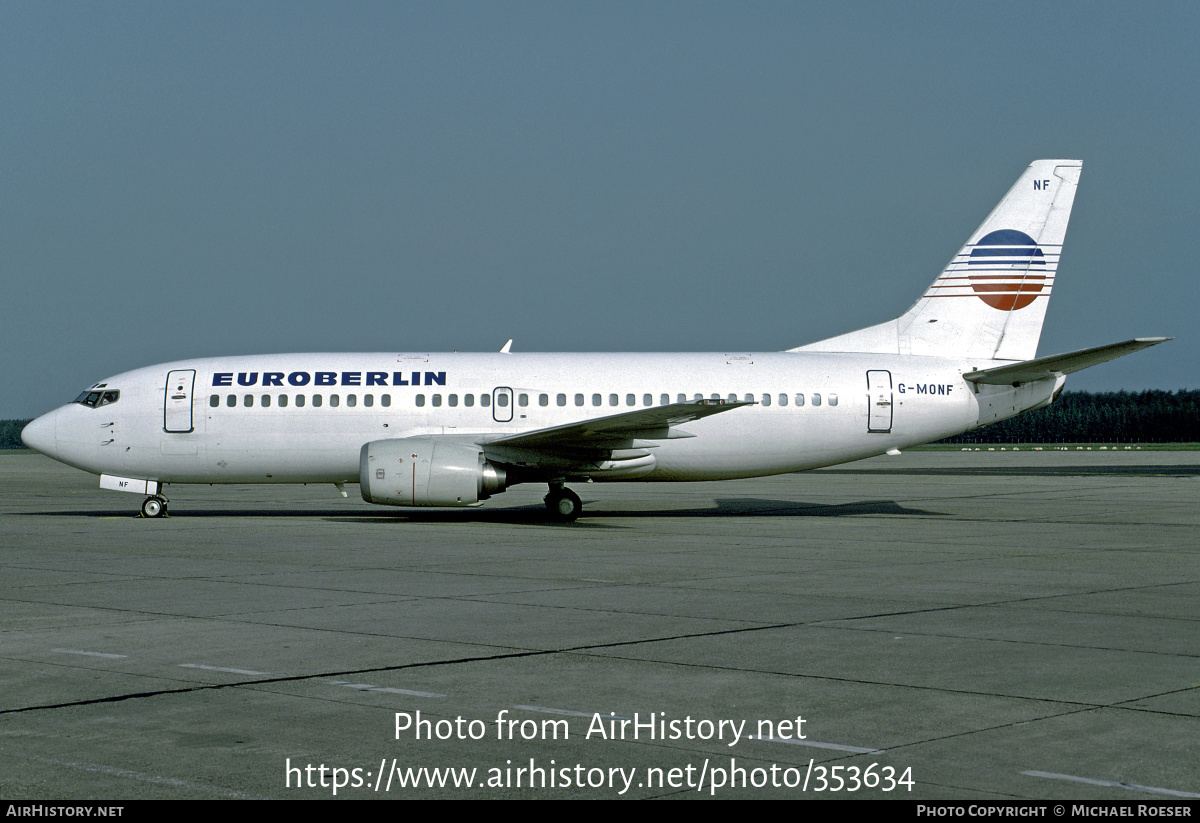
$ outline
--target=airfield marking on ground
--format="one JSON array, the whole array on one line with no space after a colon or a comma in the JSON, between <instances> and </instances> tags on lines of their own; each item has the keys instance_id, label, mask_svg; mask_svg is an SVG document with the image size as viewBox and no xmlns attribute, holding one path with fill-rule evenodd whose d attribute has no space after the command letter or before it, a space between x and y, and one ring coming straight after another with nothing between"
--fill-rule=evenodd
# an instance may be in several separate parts
<instances>
[{"instance_id":1,"label":"airfield marking on ground","mask_svg":"<svg viewBox=\"0 0 1200 823\"><path fill-rule=\"evenodd\" d=\"M215 671L254 676L261 676L271 674L268 672L240 669L236 668L212 666L202 664L187 663L178 665L181 667L211 671Z\"/></svg>"},{"instance_id":2,"label":"airfield marking on ground","mask_svg":"<svg viewBox=\"0 0 1200 823\"><path fill-rule=\"evenodd\" d=\"M513 708L523 710L549 714L568 716L592 718L599 713L593 712L583 712L571 710L555 708L516 704ZM610 715L605 719L628 720L632 722L631 718L618 717L614 715Z\"/></svg>"},{"instance_id":3,"label":"airfield marking on ground","mask_svg":"<svg viewBox=\"0 0 1200 823\"><path fill-rule=\"evenodd\" d=\"M1109 788L1120 788L1128 790L1165 795L1184 798L1200 798L1200 794L1169 789L1115 781L1105 780L1031 770L1020 772L1024 775L1035 777L1087 784Z\"/></svg>"},{"instance_id":4,"label":"airfield marking on ground","mask_svg":"<svg viewBox=\"0 0 1200 823\"><path fill-rule=\"evenodd\" d=\"M79 650L60 648L52 648L51 652L103 658L108 659L126 659L126 655L107 653L94 652Z\"/></svg>"},{"instance_id":5,"label":"airfield marking on ground","mask_svg":"<svg viewBox=\"0 0 1200 823\"><path fill-rule=\"evenodd\" d=\"M176 778L153 775L122 768L82 762L64 760L33 755L8 755L28 759L45 764L139 781L172 788L213 793L231 799L257 799L254 795L238 791Z\"/></svg>"},{"instance_id":6,"label":"airfield marking on ground","mask_svg":"<svg viewBox=\"0 0 1200 823\"><path fill-rule=\"evenodd\" d=\"M328 681L331 685L363 691L399 694L410 696L433 698L442 698L447 696L444 694L389 687L378 686L370 684L349 682L351 681L332 680Z\"/></svg>"},{"instance_id":7,"label":"airfield marking on ground","mask_svg":"<svg viewBox=\"0 0 1200 823\"><path fill-rule=\"evenodd\" d=\"M858 754L878 754L886 752L886 749L860 747L816 741L779 738L753 735L748 735L747 739L760 741L841 751Z\"/></svg>"}]
</instances>

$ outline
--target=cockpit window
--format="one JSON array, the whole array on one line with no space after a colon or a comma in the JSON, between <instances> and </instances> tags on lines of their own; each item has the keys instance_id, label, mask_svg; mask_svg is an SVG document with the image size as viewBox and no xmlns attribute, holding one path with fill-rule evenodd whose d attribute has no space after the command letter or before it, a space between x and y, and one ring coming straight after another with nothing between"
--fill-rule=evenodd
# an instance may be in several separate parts
<instances>
[{"instance_id":1,"label":"cockpit window","mask_svg":"<svg viewBox=\"0 0 1200 823\"><path fill-rule=\"evenodd\" d=\"M103 391L95 390L89 390L82 393L72 402L77 403L94 408L117 402L119 398L120 392L115 390L107 390Z\"/></svg>"}]
</instances>

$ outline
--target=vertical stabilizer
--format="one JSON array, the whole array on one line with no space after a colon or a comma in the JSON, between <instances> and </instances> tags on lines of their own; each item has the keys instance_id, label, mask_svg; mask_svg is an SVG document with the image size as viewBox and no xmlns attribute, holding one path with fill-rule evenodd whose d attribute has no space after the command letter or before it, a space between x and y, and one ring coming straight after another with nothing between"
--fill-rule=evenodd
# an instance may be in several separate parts
<instances>
[{"instance_id":1,"label":"vertical stabilizer","mask_svg":"<svg viewBox=\"0 0 1200 823\"><path fill-rule=\"evenodd\" d=\"M1057 268L1082 165L1079 160L1037 160L1026 171L914 306L896 320L800 347L791 351L872 352L1004 360L1026 360L1034 358Z\"/></svg>"}]
</instances>

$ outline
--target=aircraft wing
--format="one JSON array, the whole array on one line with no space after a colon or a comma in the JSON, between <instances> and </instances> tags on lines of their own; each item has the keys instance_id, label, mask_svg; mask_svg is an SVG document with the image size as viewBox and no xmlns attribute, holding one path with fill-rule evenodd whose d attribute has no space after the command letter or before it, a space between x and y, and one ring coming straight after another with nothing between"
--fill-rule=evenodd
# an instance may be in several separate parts
<instances>
[{"instance_id":1,"label":"aircraft wing","mask_svg":"<svg viewBox=\"0 0 1200 823\"><path fill-rule=\"evenodd\" d=\"M992 368L968 372L963 375L966 380L980 384L1003 385L1013 385L1065 375L1172 339L1167 337L1149 337L1096 347L1063 354L1029 360Z\"/></svg>"},{"instance_id":2,"label":"aircraft wing","mask_svg":"<svg viewBox=\"0 0 1200 823\"><path fill-rule=\"evenodd\" d=\"M659 406L491 439L484 443L485 447L505 447L552 451L606 450L630 448L633 440L656 440L682 438L695 436L677 429L680 425L747 405L754 405L753 401L736 401L717 399L703 399Z\"/></svg>"}]
</instances>

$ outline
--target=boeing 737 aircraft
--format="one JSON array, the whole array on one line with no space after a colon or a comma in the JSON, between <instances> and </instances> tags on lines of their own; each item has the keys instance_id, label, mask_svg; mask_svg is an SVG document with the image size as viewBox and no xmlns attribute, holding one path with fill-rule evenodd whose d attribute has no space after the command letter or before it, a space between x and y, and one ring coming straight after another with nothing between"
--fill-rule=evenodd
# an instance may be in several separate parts
<instances>
[{"instance_id":1,"label":"boeing 737 aircraft","mask_svg":"<svg viewBox=\"0 0 1200 823\"><path fill-rule=\"evenodd\" d=\"M145 495L140 512L150 518L167 512L166 484L272 483L358 483L365 501L398 506L471 506L518 483L548 483L547 506L555 519L575 520L582 504L567 482L720 480L793 472L852 461L958 434L1053 402L1070 373L1167 340L1147 337L1049 357L1035 357L1082 165L1078 160L1036 160L909 311L892 321L776 353L612 354L481 353L419 354L297 354L195 359L136 369L98 382L67 404L36 419L21 434L26 445L65 464L100 475L99 487Z\"/></svg>"}]
</instances>

